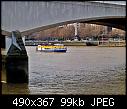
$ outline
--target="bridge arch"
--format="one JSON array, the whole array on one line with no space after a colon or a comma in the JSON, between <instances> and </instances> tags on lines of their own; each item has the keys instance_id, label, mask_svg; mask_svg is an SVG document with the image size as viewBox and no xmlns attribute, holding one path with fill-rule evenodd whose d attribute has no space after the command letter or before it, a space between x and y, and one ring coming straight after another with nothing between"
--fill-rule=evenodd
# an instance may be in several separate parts
<instances>
[{"instance_id":1,"label":"bridge arch","mask_svg":"<svg viewBox=\"0 0 127 109\"><path fill-rule=\"evenodd\" d=\"M78 23L89 23L102 25L107 26L109 26L120 29L125 30L125 17L121 16L105 16L107 17L103 16L105 17L98 17L85 19L81 19L73 20L69 21L61 22L54 24L44 26L38 27L24 31L21 32L23 36L28 35L32 33L38 32L44 30L49 29L53 27L60 26L73 23L77 22ZM3 30L2 30L2 34L8 35L11 33Z\"/></svg>"},{"instance_id":2,"label":"bridge arch","mask_svg":"<svg viewBox=\"0 0 127 109\"><path fill-rule=\"evenodd\" d=\"M10 47L7 54L7 58L6 66L8 75L8 82L12 82L19 83L23 82L28 83L28 56L23 43L20 32L23 34L21 35L27 35L31 33L50 28L55 26L62 25L70 23L79 22L94 23L98 24L100 21L100 24L115 26L119 28L124 29L126 12L126 6L124 5L115 4L92 2L70 2L58 1L46 2L42 1L38 2L32 2L24 1L26 2L13 1L15 2L7 1L3 1L2 4L2 32L10 34L11 30L12 32L13 30L11 39L12 39ZM9 76L9 75L14 72L13 76ZM15 30L19 30L20 31L15 31ZM17 74L17 73L17 72L21 74Z\"/></svg>"},{"instance_id":3,"label":"bridge arch","mask_svg":"<svg viewBox=\"0 0 127 109\"><path fill-rule=\"evenodd\" d=\"M99 17L84 19L80 19L68 21L58 23L44 26L35 28L21 32L23 36L24 35L27 35L33 33L38 32L42 30L48 29L53 27L60 26L68 24L74 23L78 22L76 23L89 23L102 25L107 26L109 26L120 29L125 30L125 18L122 16L110 16L106 17Z\"/></svg>"},{"instance_id":4,"label":"bridge arch","mask_svg":"<svg viewBox=\"0 0 127 109\"><path fill-rule=\"evenodd\" d=\"M126 6L124 5L112 4L108 3L90 2L66 2L62 1L43 2L45 1L39 2L11 2L7 1L9 2L2 2L2 30L10 32L14 30L18 30L22 32L25 36L26 33L30 33L32 30L37 31L42 29L46 29L52 27L69 23L80 22L89 22L99 24L111 25L117 27L121 29L124 29L123 22L125 21L126 11ZM123 23L119 24L118 21L121 22ZM111 22L113 22L114 20L114 23Z\"/></svg>"}]
</instances>

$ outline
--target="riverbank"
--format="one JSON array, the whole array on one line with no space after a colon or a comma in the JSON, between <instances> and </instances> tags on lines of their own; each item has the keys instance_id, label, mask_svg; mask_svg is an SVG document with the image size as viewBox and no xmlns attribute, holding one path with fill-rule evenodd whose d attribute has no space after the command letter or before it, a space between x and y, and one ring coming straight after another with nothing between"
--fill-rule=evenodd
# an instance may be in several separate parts
<instances>
[{"instance_id":1,"label":"riverbank","mask_svg":"<svg viewBox=\"0 0 127 109\"><path fill-rule=\"evenodd\" d=\"M103 42L105 43L101 42L100 45L98 42L98 45L95 46L104 47L125 47L126 45L125 41L119 41L121 42L117 41L112 42L114 41L110 42ZM61 43L65 45L66 46L87 46L85 41L49 41L49 43ZM25 46L35 46L45 43L47 43L47 41L26 41L25 44Z\"/></svg>"},{"instance_id":2,"label":"riverbank","mask_svg":"<svg viewBox=\"0 0 127 109\"><path fill-rule=\"evenodd\" d=\"M98 45L98 47L126 47L126 45L124 44L116 45L118 44L108 44L104 45Z\"/></svg>"}]
</instances>

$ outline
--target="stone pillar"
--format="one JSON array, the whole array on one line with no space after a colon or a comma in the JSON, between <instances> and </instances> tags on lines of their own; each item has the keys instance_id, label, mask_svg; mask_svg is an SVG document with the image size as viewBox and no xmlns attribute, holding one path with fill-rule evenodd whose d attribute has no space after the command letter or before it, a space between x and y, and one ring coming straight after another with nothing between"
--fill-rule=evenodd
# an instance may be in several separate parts
<instances>
[{"instance_id":1,"label":"stone pillar","mask_svg":"<svg viewBox=\"0 0 127 109\"><path fill-rule=\"evenodd\" d=\"M6 36L5 35L1 35L0 43L1 47L1 52L0 57L1 61L0 65L1 65L0 69L1 73L0 82L3 81L1 82L6 81L6 73L4 72L5 62L5 58L4 60L5 56L5 38Z\"/></svg>"},{"instance_id":2,"label":"stone pillar","mask_svg":"<svg viewBox=\"0 0 127 109\"><path fill-rule=\"evenodd\" d=\"M112 32L112 27L107 27L108 34L110 32Z\"/></svg>"},{"instance_id":3,"label":"stone pillar","mask_svg":"<svg viewBox=\"0 0 127 109\"><path fill-rule=\"evenodd\" d=\"M1 41L0 45L1 43L1 48L5 49L5 38L6 36L5 35L1 35Z\"/></svg>"},{"instance_id":4,"label":"stone pillar","mask_svg":"<svg viewBox=\"0 0 127 109\"><path fill-rule=\"evenodd\" d=\"M19 31L12 31L11 38L12 38L12 42L9 49L7 53L6 61L5 65L7 77L6 76L7 83L28 83L28 58L26 50L22 39L21 34Z\"/></svg>"},{"instance_id":5,"label":"stone pillar","mask_svg":"<svg viewBox=\"0 0 127 109\"><path fill-rule=\"evenodd\" d=\"M75 36L79 35L78 34L78 30L77 23L74 23L75 32Z\"/></svg>"},{"instance_id":6,"label":"stone pillar","mask_svg":"<svg viewBox=\"0 0 127 109\"><path fill-rule=\"evenodd\" d=\"M107 26L106 29L106 34L108 34L112 31L112 27Z\"/></svg>"},{"instance_id":7,"label":"stone pillar","mask_svg":"<svg viewBox=\"0 0 127 109\"><path fill-rule=\"evenodd\" d=\"M74 23L75 32L75 36L76 40L80 41L81 39L79 36L78 30L79 24L78 23Z\"/></svg>"}]
</instances>

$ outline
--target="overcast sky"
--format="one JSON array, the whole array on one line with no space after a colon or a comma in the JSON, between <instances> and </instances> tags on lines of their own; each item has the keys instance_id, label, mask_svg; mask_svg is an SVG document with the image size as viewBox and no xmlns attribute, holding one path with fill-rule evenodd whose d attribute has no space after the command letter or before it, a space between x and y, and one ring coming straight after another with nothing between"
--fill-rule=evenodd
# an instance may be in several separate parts
<instances>
[{"instance_id":1,"label":"overcast sky","mask_svg":"<svg viewBox=\"0 0 127 109\"><path fill-rule=\"evenodd\" d=\"M93 1L96 2L101 2L108 3L117 4L126 5L126 1Z\"/></svg>"}]
</instances>

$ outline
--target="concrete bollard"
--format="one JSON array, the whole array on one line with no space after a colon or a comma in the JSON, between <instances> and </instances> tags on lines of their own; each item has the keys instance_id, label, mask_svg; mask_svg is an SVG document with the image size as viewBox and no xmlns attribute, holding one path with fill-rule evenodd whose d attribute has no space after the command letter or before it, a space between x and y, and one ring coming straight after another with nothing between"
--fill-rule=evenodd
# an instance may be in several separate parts
<instances>
[{"instance_id":1,"label":"concrete bollard","mask_svg":"<svg viewBox=\"0 0 127 109\"><path fill-rule=\"evenodd\" d=\"M21 35L22 34L18 31L13 31L11 35L12 41L11 45L7 53L6 62L5 61L6 76L7 74L6 79L7 83L28 83L28 58L26 50L24 45L23 42Z\"/></svg>"}]
</instances>

